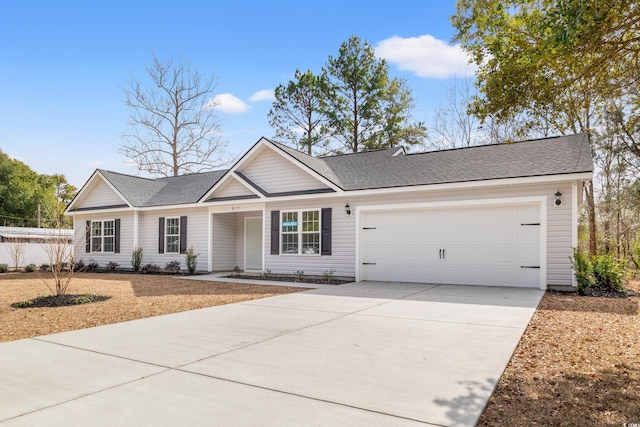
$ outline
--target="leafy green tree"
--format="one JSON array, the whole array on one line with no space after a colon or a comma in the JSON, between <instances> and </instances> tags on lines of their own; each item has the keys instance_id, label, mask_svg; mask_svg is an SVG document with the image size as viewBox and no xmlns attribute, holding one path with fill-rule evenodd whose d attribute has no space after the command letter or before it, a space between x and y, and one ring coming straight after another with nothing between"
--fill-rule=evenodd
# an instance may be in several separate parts
<instances>
[{"instance_id":1,"label":"leafy green tree","mask_svg":"<svg viewBox=\"0 0 640 427\"><path fill-rule=\"evenodd\" d=\"M54 201L53 188L46 175L39 175L23 162L11 158L0 149L0 224L14 226L36 226L38 206L46 206Z\"/></svg>"},{"instance_id":2,"label":"leafy green tree","mask_svg":"<svg viewBox=\"0 0 640 427\"><path fill-rule=\"evenodd\" d=\"M569 0L554 2L532 2L528 0L508 0L500 2L489 0L460 0L457 4L457 13L451 18L457 33L455 37L472 56L478 67L477 76L478 94L473 101L471 111L483 120L490 117L505 121L521 115L529 118L524 125L527 131L537 128L544 133L568 133L587 132L597 137L593 131L594 121L610 100L619 97L628 78L627 67L638 68L629 62L629 55L609 55L609 69L602 68L596 73L594 66L602 60L599 43L607 43L615 34L606 34L598 31L598 36L588 36L588 43L579 40L576 34L583 34L599 22L614 23L622 10L612 5L608 8L603 0L588 2ZM585 188L589 218L590 252L593 256L597 253L597 243L594 188L591 181Z\"/></svg>"},{"instance_id":3,"label":"leafy green tree","mask_svg":"<svg viewBox=\"0 0 640 427\"><path fill-rule=\"evenodd\" d=\"M337 57L329 56L327 64L323 69L326 112L332 134L340 143L339 152L356 152L369 149L384 148L403 142L407 144L416 144L426 136L426 129L423 123L410 123L410 113L413 106L413 99L405 81L389 77L388 66L385 60L376 59L372 46L353 35L348 41L342 43Z\"/></svg>"},{"instance_id":4,"label":"leafy green tree","mask_svg":"<svg viewBox=\"0 0 640 427\"><path fill-rule=\"evenodd\" d=\"M324 111L325 102L322 94L323 80L322 76L316 76L310 70L303 72L296 70L294 78L286 85L280 85L274 90L275 100L268 114L270 124L276 131L275 137L286 141L297 149L301 149L311 156L318 148L326 150L328 142L327 117Z\"/></svg>"}]
</instances>

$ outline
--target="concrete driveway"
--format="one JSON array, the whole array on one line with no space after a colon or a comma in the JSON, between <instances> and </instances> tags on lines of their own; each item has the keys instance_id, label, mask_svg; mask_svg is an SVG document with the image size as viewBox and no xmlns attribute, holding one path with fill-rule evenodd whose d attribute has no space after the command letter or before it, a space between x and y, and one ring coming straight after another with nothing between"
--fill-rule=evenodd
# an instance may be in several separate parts
<instances>
[{"instance_id":1,"label":"concrete driveway","mask_svg":"<svg viewBox=\"0 0 640 427\"><path fill-rule=\"evenodd\" d=\"M194 425L237 426L348 426L475 425L543 294L540 290L441 285L365 282L321 289L0 344L0 425L138 425L161 426Z\"/></svg>"}]
</instances>

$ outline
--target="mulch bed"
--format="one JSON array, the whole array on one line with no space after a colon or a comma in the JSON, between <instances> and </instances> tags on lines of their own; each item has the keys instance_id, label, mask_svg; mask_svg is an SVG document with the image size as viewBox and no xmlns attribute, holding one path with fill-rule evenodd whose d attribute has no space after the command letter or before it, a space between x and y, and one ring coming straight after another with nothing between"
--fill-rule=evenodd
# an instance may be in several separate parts
<instances>
[{"instance_id":1,"label":"mulch bed","mask_svg":"<svg viewBox=\"0 0 640 427\"><path fill-rule=\"evenodd\" d=\"M66 294L64 295L53 295L43 296L23 301L12 303L10 307L17 308L42 307L59 307L104 301L110 298L110 296L90 294Z\"/></svg>"},{"instance_id":2,"label":"mulch bed","mask_svg":"<svg viewBox=\"0 0 640 427\"><path fill-rule=\"evenodd\" d=\"M297 283L321 284L332 285L339 285L353 282L353 279L326 279L322 277L314 276L305 276L301 278L289 275L258 275L239 274L235 275L224 276L230 278L255 280L276 281L280 282Z\"/></svg>"}]
</instances>

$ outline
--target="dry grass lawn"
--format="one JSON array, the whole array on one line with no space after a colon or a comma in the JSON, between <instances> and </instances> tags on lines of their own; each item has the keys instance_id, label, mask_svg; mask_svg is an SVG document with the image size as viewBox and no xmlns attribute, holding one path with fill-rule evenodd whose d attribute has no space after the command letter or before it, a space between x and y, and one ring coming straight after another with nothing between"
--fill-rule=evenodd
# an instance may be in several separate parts
<instances>
[{"instance_id":1,"label":"dry grass lawn","mask_svg":"<svg viewBox=\"0 0 640 427\"><path fill-rule=\"evenodd\" d=\"M479 422L480 426L545 426L552 425L575 426L595 425L602 426L620 426L624 423L640 423L640 328L639 297L620 299L588 297L548 292L544 296ZM68 293L94 293L112 296L106 301L69 307L13 309L11 303L47 294L48 290L36 274L0 274L0 342L112 323L300 291L300 288L231 284L176 279L165 276L114 274L77 274ZM629 285L636 292L640 291L640 281Z\"/></svg>"},{"instance_id":2,"label":"dry grass lawn","mask_svg":"<svg viewBox=\"0 0 640 427\"><path fill-rule=\"evenodd\" d=\"M79 273L73 277L68 293L93 293L112 297L105 301L73 306L44 308L12 308L10 304L44 295L51 294L37 273L9 273L0 275L0 342L72 330L195 309L261 298L300 291L302 288L250 285L178 279L167 276L157 276L134 274L101 274ZM41 275L46 279L51 275Z\"/></svg>"}]
</instances>

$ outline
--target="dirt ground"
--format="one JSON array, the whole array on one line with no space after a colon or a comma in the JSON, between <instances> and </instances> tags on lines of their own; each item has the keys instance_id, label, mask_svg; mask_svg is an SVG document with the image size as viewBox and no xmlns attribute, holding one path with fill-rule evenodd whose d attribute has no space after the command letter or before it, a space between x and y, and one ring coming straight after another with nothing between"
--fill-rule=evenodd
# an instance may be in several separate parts
<instances>
[{"instance_id":1,"label":"dirt ground","mask_svg":"<svg viewBox=\"0 0 640 427\"><path fill-rule=\"evenodd\" d=\"M621 426L625 423L640 423L640 297L621 298L583 297L573 294L546 292L477 425L484 426L547 426L551 425L574 426ZM69 307L16 309L9 307L11 303L48 294L48 290L36 273L0 274L0 342L112 323L300 291L300 288L248 285L177 279L166 276L115 274L77 274L68 293L94 293L112 296L106 301ZM629 287L640 293L640 282L632 282Z\"/></svg>"},{"instance_id":2,"label":"dirt ground","mask_svg":"<svg viewBox=\"0 0 640 427\"><path fill-rule=\"evenodd\" d=\"M13 340L154 316L296 292L305 289L288 287L265 286L176 279L169 276L158 276L134 274L106 274L76 273L67 293L92 293L111 296L108 300L87 304L63 307L31 308L11 308L10 303L22 301L51 293L42 280L52 281L49 274L25 273L0 273L0 342Z\"/></svg>"},{"instance_id":3,"label":"dirt ground","mask_svg":"<svg viewBox=\"0 0 640 427\"><path fill-rule=\"evenodd\" d=\"M484 412L478 426L605 426L640 425L640 329L639 296L627 298L582 297L577 295L546 292ZM631 282L629 288L640 292L640 282Z\"/></svg>"}]
</instances>

